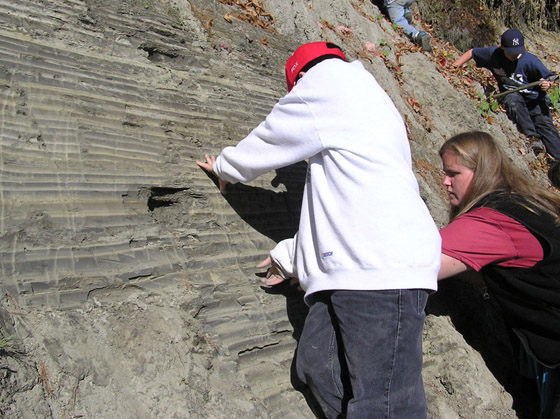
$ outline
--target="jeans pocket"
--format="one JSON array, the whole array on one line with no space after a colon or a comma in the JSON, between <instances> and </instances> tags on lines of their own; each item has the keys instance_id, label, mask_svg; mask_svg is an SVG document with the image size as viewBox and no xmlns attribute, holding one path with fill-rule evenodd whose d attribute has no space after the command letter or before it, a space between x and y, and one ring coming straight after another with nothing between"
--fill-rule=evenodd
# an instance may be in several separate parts
<instances>
[{"instance_id":1,"label":"jeans pocket","mask_svg":"<svg viewBox=\"0 0 560 419\"><path fill-rule=\"evenodd\" d=\"M421 289L417 290L416 289L417 295L417 314L420 314L424 312L426 307L429 294L426 290Z\"/></svg>"}]
</instances>

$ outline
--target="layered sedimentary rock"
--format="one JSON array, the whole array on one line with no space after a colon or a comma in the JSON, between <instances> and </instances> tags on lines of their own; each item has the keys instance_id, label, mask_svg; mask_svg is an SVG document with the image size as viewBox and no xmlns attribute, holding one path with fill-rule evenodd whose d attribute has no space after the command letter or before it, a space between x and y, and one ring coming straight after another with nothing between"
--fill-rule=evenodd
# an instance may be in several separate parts
<instances>
[{"instance_id":1,"label":"layered sedimentary rock","mask_svg":"<svg viewBox=\"0 0 560 419\"><path fill-rule=\"evenodd\" d=\"M491 127L480 117L470 101L439 74L433 58L414 48L391 27L369 1L287 3L282 1L251 2L185 1L19 1L0 2L0 271L2 335L10 338L2 359L4 388L0 408L5 417L79 415L90 417L313 417L311 410L291 379L291 364L306 311L300 292L288 286L264 289L255 266L279 240L292 236L297 229L305 162L269 174L247 185L230 185L228 194L222 197L213 180L193 162L237 142L259 123L285 91L282 66L292 50L302 42L326 39L339 43L352 59L361 59L392 97L408 125L417 175L423 195L439 225L445 221L446 205L439 181L437 149L445 138L461 129L485 128L509 147L515 130L502 114ZM425 377L430 417L514 417L510 397L489 372L480 355L468 345L448 320L450 309L436 301L425 332ZM393 46L385 55L366 48L366 41L381 46L390 38ZM508 153L525 165L513 146Z\"/></svg>"}]
</instances>

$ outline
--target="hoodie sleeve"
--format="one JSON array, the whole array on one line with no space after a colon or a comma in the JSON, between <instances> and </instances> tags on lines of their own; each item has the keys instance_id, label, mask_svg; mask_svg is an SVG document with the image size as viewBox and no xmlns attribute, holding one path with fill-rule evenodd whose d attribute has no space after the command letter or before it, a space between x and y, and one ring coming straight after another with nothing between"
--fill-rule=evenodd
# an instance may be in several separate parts
<instances>
[{"instance_id":1,"label":"hoodie sleeve","mask_svg":"<svg viewBox=\"0 0 560 419\"><path fill-rule=\"evenodd\" d=\"M284 240L279 242L276 246L270 253L271 258L274 263L281 269L283 273L286 278L297 278L297 271L295 261L295 250L297 239L297 233L294 238Z\"/></svg>"},{"instance_id":2,"label":"hoodie sleeve","mask_svg":"<svg viewBox=\"0 0 560 419\"><path fill-rule=\"evenodd\" d=\"M292 91L278 102L264 121L234 147L226 147L216 159L213 169L219 177L231 183L248 182L267 172L305 160L321 151L323 147L315 125L315 119L307 102L300 98L294 88Z\"/></svg>"}]
</instances>

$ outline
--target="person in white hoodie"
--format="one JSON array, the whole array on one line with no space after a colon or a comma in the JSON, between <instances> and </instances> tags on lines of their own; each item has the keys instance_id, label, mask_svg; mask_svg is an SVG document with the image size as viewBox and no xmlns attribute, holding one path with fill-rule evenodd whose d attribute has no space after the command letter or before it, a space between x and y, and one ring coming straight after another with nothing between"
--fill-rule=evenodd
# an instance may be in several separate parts
<instances>
[{"instance_id":1,"label":"person in white hoodie","mask_svg":"<svg viewBox=\"0 0 560 419\"><path fill-rule=\"evenodd\" d=\"M327 418L426 418L426 403L422 379L422 333L428 294L436 290L441 250L439 233L422 198L412 168L411 155L405 125L390 98L359 61L348 62L339 47L331 43L315 42L301 45L286 62L288 94L279 100L265 120L234 147L226 147L217 158L207 154L197 165L219 177L221 191L225 192L226 183L248 182L267 172L308 159L308 169L298 232L294 238L281 241L259 266L272 265L269 271L278 278L298 278L310 308L298 346L296 364L298 377L309 387Z\"/></svg>"}]
</instances>

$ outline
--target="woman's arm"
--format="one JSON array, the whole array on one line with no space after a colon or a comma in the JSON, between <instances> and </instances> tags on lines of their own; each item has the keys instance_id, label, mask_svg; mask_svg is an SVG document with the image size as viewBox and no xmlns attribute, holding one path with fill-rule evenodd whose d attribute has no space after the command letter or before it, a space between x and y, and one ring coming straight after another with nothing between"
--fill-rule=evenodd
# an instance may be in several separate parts
<instances>
[{"instance_id":1,"label":"woman's arm","mask_svg":"<svg viewBox=\"0 0 560 419\"><path fill-rule=\"evenodd\" d=\"M472 268L460 261L444 254L441 254L441 267L438 276L438 280L442 280L466 271L468 270L472 270Z\"/></svg>"}]
</instances>

